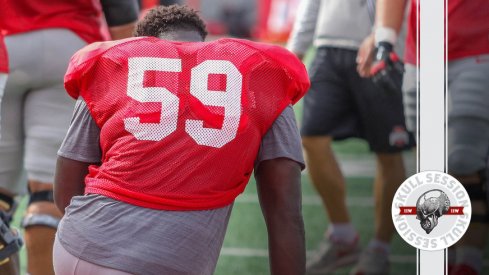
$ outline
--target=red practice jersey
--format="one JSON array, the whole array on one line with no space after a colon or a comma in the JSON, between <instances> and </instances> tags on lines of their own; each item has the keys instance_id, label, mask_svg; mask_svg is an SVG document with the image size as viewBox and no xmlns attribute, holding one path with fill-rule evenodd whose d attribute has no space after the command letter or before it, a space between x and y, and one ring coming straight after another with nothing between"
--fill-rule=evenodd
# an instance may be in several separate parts
<instances>
[{"instance_id":1,"label":"red practice jersey","mask_svg":"<svg viewBox=\"0 0 489 275\"><path fill-rule=\"evenodd\" d=\"M0 73L7 73L8 71L8 58L5 44L3 38L3 37L0 33Z\"/></svg>"},{"instance_id":2,"label":"red practice jersey","mask_svg":"<svg viewBox=\"0 0 489 275\"><path fill-rule=\"evenodd\" d=\"M200 210L222 207L231 203L244 189L251 175L262 138L274 121L288 105L296 102L307 92L309 81L305 67L294 55L281 47L235 39L223 39L212 42L171 42L152 37L142 37L110 42L95 43L81 50L72 57L65 79L65 87L72 98L83 97L95 121L101 129L100 144L102 151L102 164L90 166L85 192L100 194L138 206L166 210Z\"/></svg>"},{"instance_id":3,"label":"red practice jersey","mask_svg":"<svg viewBox=\"0 0 489 275\"><path fill-rule=\"evenodd\" d=\"M485 54L489 54L489 0L448 0L447 12L448 14L448 42L447 46L448 54L448 60L452 60L460 58ZM405 62L412 64L416 64L416 43L417 39L416 34L418 0L411 0L411 8L408 23L408 29L406 43L406 47Z\"/></svg>"},{"instance_id":4,"label":"red practice jersey","mask_svg":"<svg viewBox=\"0 0 489 275\"><path fill-rule=\"evenodd\" d=\"M58 28L69 29L78 35L89 44L96 41L106 40L102 33L102 12L100 0L18 0L0 0L0 30L3 35L9 35L42 29L51 28Z\"/></svg>"}]
</instances>

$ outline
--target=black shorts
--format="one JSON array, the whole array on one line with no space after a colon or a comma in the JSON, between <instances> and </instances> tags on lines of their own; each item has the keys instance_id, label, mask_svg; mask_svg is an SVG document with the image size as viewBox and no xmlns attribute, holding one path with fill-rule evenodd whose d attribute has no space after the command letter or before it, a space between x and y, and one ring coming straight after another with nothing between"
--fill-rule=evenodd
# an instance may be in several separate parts
<instances>
[{"instance_id":1,"label":"black shorts","mask_svg":"<svg viewBox=\"0 0 489 275\"><path fill-rule=\"evenodd\" d=\"M302 127L301 132L302 136L332 136L336 141L352 137L357 137L365 139L373 152L397 152L411 148L414 144L414 138L412 134L406 131L401 91L396 94L386 92L376 87L370 79L362 78L358 75L356 68L356 59L357 51L337 48L321 47L317 51L310 69L311 87L304 99Z\"/></svg>"}]
</instances>

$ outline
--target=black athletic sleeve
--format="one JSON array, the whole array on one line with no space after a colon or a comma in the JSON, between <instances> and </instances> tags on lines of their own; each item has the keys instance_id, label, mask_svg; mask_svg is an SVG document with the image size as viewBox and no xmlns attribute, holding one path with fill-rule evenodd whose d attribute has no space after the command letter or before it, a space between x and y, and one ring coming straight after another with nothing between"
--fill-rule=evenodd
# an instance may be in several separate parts
<instances>
[{"instance_id":1,"label":"black athletic sleeve","mask_svg":"<svg viewBox=\"0 0 489 275\"><path fill-rule=\"evenodd\" d=\"M137 21L139 13L139 8L137 0L101 0L102 7L108 26L111 27L123 25L131 23Z\"/></svg>"}]
</instances>

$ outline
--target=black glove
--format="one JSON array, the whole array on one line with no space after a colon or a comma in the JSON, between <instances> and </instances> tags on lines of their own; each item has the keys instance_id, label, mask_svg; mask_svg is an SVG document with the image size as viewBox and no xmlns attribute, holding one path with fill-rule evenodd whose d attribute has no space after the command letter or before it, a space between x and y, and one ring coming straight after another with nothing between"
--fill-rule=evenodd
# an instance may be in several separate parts
<instances>
[{"instance_id":1,"label":"black glove","mask_svg":"<svg viewBox=\"0 0 489 275\"><path fill-rule=\"evenodd\" d=\"M379 43L379 44L376 50L376 54L374 64L371 69L372 81L380 88L387 92L397 93L402 91L402 82L404 70L404 66L402 62L393 50L393 45L388 42L383 41Z\"/></svg>"}]
</instances>

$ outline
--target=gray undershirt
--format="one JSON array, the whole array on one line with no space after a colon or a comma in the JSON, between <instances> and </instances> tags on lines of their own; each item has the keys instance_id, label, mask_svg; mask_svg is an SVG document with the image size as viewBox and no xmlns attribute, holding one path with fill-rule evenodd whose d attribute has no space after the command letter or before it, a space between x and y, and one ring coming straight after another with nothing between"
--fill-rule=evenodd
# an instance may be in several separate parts
<instances>
[{"instance_id":1,"label":"gray undershirt","mask_svg":"<svg viewBox=\"0 0 489 275\"><path fill-rule=\"evenodd\" d=\"M223 208L201 211L164 211L145 208L132 205L96 194L77 196L72 199L59 226L57 236L64 248L76 257L95 264L136 274L194 274L204 275L213 273L223 241L232 208L232 204ZM100 129L91 116L83 100L78 100L67 136L58 152L59 156L84 162L100 163L101 153L99 142ZM284 157L296 161L304 168L304 163L298 129L292 107L290 106L283 111L263 138L255 165L259 165L261 161Z\"/></svg>"}]
</instances>

